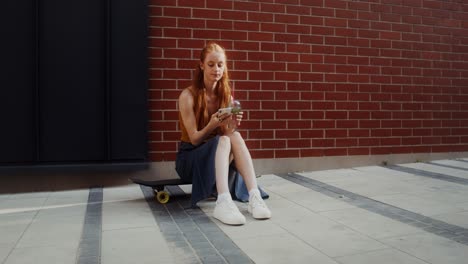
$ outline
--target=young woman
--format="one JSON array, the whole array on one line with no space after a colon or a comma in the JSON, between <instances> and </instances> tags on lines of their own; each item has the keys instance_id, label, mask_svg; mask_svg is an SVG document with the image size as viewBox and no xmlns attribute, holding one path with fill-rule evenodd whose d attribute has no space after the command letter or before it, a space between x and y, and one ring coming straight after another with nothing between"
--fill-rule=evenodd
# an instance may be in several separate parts
<instances>
[{"instance_id":1,"label":"young woman","mask_svg":"<svg viewBox=\"0 0 468 264\"><path fill-rule=\"evenodd\" d=\"M183 90L179 98L179 112L180 128L182 133L180 146L176 161L176 169L179 175L184 181L192 182L192 205L203 199L207 198L213 194L215 187L217 192L217 199L214 211L214 217L224 223L232 225L241 225L245 223L245 218L240 212L232 199L228 183L229 166L233 164L242 177L249 194L248 211L257 219L267 219L271 217L271 212L266 205L258 187L251 157L242 135L235 129L240 125L243 115L243 111L235 114L227 113L219 113L219 109L228 107L233 100L229 81L225 50L219 45L215 43L209 43L201 52L199 64L196 68L196 72L191 86Z\"/></svg>"}]
</instances>

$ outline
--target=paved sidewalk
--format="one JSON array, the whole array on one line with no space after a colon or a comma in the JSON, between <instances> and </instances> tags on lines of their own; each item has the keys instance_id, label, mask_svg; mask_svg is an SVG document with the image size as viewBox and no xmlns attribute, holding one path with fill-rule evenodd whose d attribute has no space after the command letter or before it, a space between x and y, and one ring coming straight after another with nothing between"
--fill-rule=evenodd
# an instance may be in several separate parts
<instances>
[{"instance_id":1,"label":"paved sidewalk","mask_svg":"<svg viewBox=\"0 0 468 264\"><path fill-rule=\"evenodd\" d=\"M8 194L0 195L0 264L101 263L107 264L124 263L328 263L354 264L373 263L384 264L467 263L468 255L468 158L386 166L373 166L321 171L295 172L279 175L261 175L259 184L271 195L267 202L274 215L270 220L255 220L247 213L247 204L237 203L247 220L245 226L226 226L213 218L214 200L199 202L199 209L189 209L190 186L170 187L173 196L168 204L162 205L156 202L151 188L130 184L125 186L54 192Z\"/></svg>"}]
</instances>

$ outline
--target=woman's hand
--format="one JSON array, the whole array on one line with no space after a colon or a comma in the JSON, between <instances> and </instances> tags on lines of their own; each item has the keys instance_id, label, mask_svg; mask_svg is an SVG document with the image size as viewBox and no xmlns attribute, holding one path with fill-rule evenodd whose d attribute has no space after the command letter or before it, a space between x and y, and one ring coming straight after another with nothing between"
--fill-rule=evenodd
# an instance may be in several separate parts
<instances>
[{"instance_id":1,"label":"woman's hand","mask_svg":"<svg viewBox=\"0 0 468 264\"><path fill-rule=\"evenodd\" d=\"M233 133L240 125L241 121L243 117L243 112L240 112L236 114L232 114L230 118L229 116L229 120L230 120L227 126L227 129L228 133Z\"/></svg>"},{"instance_id":2,"label":"woman's hand","mask_svg":"<svg viewBox=\"0 0 468 264\"><path fill-rule=\"evenodd\" d=\"M243 116L243 112L241 112L243 111L239 112L236 114L234 116L233 120L235 121L235 125L236 127L240 126Z\"/></svg>"},{"instance_id":3,"label":"woman's hand","mask_svg":"<svg viewBox=\"0 0 468 264\"><path fill-rule=\"evenodd\" d=\"M232 114L227 113L221 114L220 114L217 112L211 116L210 123L214 124L215 127L217 127L229 124Z\"/></svg>"}]
</instances>

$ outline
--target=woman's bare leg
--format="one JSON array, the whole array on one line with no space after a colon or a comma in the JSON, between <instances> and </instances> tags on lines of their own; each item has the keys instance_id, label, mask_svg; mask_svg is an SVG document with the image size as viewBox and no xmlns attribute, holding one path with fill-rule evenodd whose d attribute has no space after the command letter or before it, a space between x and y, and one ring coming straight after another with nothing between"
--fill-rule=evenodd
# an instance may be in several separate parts
<instances>
[{"instance_id":1,"label":"woman's bare leg","mask_svg":"<svg viewBox=\"0 0 468 264\"><path fill-rule=\"evenodd\" d=\"M229 162L230 155L231 151L231 145L230 138L226 136L220 136L219 138L218 145L216 150L215 159L215 163L216 185L218 194L229 192L228 180Z\"/></svg>"},{"instance_id":2,"label":"woman's bare leg","mask_svg":"<svg viewBox=\"0 0 468 264\"><path fill-rule=\"evenodd\" d=\"M234 159L236 166L240 173L243 177L244 181L249 192L249 197L248 210L254 218L259 219L267 219L271 218L271 212L263 200L260 192L258 188L252 160L249 152L245 142L239 132L234 132L230 137L232 151L234 155Z\"/></svg>"},{"instance_id":3,"label":"woman's bare leg","mask_svg":"<svg viewBox=\"0 0 468 264\"><path fill-rule=\"evenodd\" d=\"M257 184L256 177L251 156L249 151L246 145L244 140L239 132L236 131L229 136L231 143L232 152L234 155L234 159L236 167L242 176L246 185L248 191L251 191L253 189L258 189Z\"/></svg>"},{"instance_id":4,"label":"woman's bare leg","mask_svg":"<svg viewBox=\"0 0 468 264\"><path fill-rule=\"evenodd\" d=\"M226 136L221 136L220 135L216 152L215 161L216 184L218 195L216 205L213 212L213 217L217 219L226 224L235 225L240 225L245 224L246 220L232 200L228 185L228 178L229 164L231 153L231 145L230 138Z\"/></svg>"}]
</instances>

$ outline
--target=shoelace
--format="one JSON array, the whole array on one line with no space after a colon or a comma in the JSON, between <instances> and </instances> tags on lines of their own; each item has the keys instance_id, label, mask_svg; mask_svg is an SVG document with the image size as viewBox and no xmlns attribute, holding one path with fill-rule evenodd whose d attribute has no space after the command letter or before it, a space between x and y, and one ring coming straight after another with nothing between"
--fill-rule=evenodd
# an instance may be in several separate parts
<instances>
[{"instance_id":1,"label":"shoelace","mask_svg":"<svg viewBox=\"0 0 468 264\"><path fill-rule=\"evenodd\" d=\"M259 207L267 208L266 207L266 206L262 199L257 195L254 195L252 199L251 204L252 208Z\"/></svg>"},{"instance_id":2,"label":"shoelace","mask_svg":"<svg viewBox=\"0 0 468 264\"><path fill-rule=\"evenodd\" d=\"M230 201L224 201L229 209L231 209L237 211L238 209L237 207L232 200Z\"/></svg>"},{"instance_id":3,"label":"shoelace","mask_svg":"<svg viewBox=\"0 0 468 264\"><path fill-rule=\"evenodd\" d=\"M229 201L228 203L228 207L231 209L237 209L237 208L233 201Z\"/></svg>"}]
</instances>

